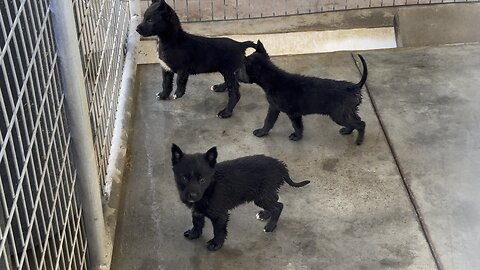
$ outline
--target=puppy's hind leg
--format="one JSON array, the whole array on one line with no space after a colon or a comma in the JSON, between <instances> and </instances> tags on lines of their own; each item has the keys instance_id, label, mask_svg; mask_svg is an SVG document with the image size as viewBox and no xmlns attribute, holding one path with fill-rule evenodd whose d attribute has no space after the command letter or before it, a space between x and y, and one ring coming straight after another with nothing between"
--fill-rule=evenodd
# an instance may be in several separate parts
<instances>
[{"instance_id":1,"label":"puppy's hind leg","mask_svg":"<svg viewBox=\"0 0 480 270\"><path fill-rule=\"evenodd\" d=\"M336 111L338 112L331 113L330 116L336 123L344 127L340 129L340 133L344 135L351 134L354 129L358 130L358 135L356 141L356 145L361 145L364 140L365 126L365 122L361 120L361 119L356 112L346 113L343 111Z\"/></svg>"},{"instance_id":2,"label":"puppy's hind leg","mask_svg":"<svg viewBox=\"0 0 480 270\"><path fill-rule=\"evenodd\" d=\"M169 99L168 98L169 96L172 91L173 87L173 80L174 74L173 72L162 69L162 76L163 80L162 85L162 92L157 93L157 98L163 100Z\"/></svg>"},{"instance_id":3,"label":"puppy's hind leg","mask_svg":"<svg viewBox=\"0 0 480 270\"><path fill-rule=\"evenodd\" d=\"M228 90L228 95L229 99L227 105L223 110L218 113L218 117L221 118L227 118L231 117L234 108L240 99L239 84L235 77L233 73L229 73L226 77L226 82Z\"/></svg>"},{"instance_id":4,"label":"puppy's hind leg","mask_svg":"<svg viewBox=\"0 0 480 270\"><path fill-rule=\"evenodd\" d=\"M224 83L219 84L211 86L211 88L210 89L215 92L223 92L228 89L227 84L227 77L226 73L221 72L222 75L224 79Z\"/></svg>"},{"instance_id":5,"label":"puppy's hind leg","mask_svg":"<svg viewBox=\"0 0 480 270\"><path fill-rule=\"evenodd\" d=\"M344 135L348 135L352 133L354 129L355 128L343 127L339 130L340 135L341 134Z\"/></svg>"},{"instance_id":6,"label":"puppy's hind leg","mask_svg":"<svg viewBox=\"0 0 480 270\"><path fill-rule=\"evenodd\" d=\"M294 129L294 133L290 134L289 138L294 141L298 141L298 140L302 139L303 135L303 127L302 116L300 115L295 115L289 114L288 117L290 118L292 125Z\"/></svg>"},{"instance_id":7,"label":"puppy's hind leg","mask_svg":"<svg viewBox=\"0 0 480 270\"><path fill-rule=\"evenodd\" d=\"M264 228L264 231L267 232L272 232L276 227L281 213L283 209L283 204L279 202L275 202L272 206L268 208L270 210L267 210L271 213L271 217L270 219Z\"/></svg>"},{"instance_id":8,"label":"puppy's hind leg","mask_svg":"<svg viewBox=\"0 0 480 270\"><path fill-rule=\"evenodd\" d=\"M270 196L267 196L267 198L263 198L255 200L254 202L257 206L261 207L265 210L264 211L260 211L257 215L257 217L261 215L265 215L265 219L271 218L265 226L264 229L265 232L271 232L275 229L281 213L283 209L283 204L279 202L278 201L278 194L274 194Z\"/></svg>"},{"instance_id":9,"label":"puppy's hind leg","mask_svg":"<svg viewBox=\"0 0 480 270\"><path fill-rule=\"evenodd\" d=\"M259 211L256 215L256 218L263 221L269 219L271 217L271 213L269 211L265 210L263 210Z\"/></svg>"},{"instance_id":10,"label":"puppy's hind leg","mask_svg":"<svg viewBox=\"0 0 480 270\"><path fill-rule=\"evenodd\" d=\"M364 139L365 129L366 125L364 121L358 120L355 124L355 129L357 129L358 133L357 140L356 138L356 143L357 145L361 145L363 143Z\"/></svg>"},{"instance_id":11,"label":"puppy's hind leg","mask_svg":"<svg viewBox=\"0 0 480 270\"><path fill-rule=\"evenodd\" d=\"M356 144L359 145L361 145L362 144L364 140L365 126L366 126L365 122L361 120L361 119L356 112L354 112L351 117L348 118L349 122L347 125L347 128L352 129L352 130L355 129L358 131L358 135L356 140Z\"/></svg>"},{"instance_id":12,"label":"puppy's hind leg","mask_svg":"<svg viewBox=\"0 0 480 270\"><path fill-rule=\"evenodd\" d=\"M267 210L263 209L256 214L256 218L259 220L263 221L269 219L271 217L271 213ZM254 203L259 207L264 208L266 204L267 205L269 205L265 203L264 204L262 200L255 200Z\"/></svg>"},{"instance_id":13,"label":"puppy's hind leg","mask_svg":"<svg viewBox=\"0 0 480 270\"><path fill-rule=\"evenodd\" d=\"M211 90L215 92L225 92L223 91L227 90L227 85L225 82L223 83L211 86Z\"/></svg>"}]
</instances>

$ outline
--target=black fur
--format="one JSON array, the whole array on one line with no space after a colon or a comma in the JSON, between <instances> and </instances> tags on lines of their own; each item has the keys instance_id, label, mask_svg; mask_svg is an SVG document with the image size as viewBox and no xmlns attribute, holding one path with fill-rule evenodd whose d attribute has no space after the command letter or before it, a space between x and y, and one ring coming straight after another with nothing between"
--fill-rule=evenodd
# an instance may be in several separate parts
<instances>
[{"instance_id":1,"label":"black fur","mask_svg":"<svg viewBox=\"0 0 480 270\"><path fill-rule=\"evenodd\" d=\"M185 93L186 86L189 75L203 73L219 72L223 75L225 82L221 84L213 86L211 89L217 92L222 92L228 89L229 100L227 106L217 114L221 118L227 118L231 116L234 108L240 98L239 88L239 84L233 73L240 67L245 56L245 50L249 47L255 48L255 43L250 41L244 42L239 42L226 38L210 38L189 34L182 29L178 16L170 6L162 0L156 0L145 12L143 22L137 26L137 32L144 37L149 36L158 36L158 51L159 57L166 65L162 65L163 85L163 91L157 94L158 98L163 100L167 99L172 91L174 73L177 73L177 88L174 95L174 99L182 97Z\"/></svg>"},{"instance_id":2,"label":"black fur","mask_svg":"<svg viewBox=\"0 0 480 270\"><path fill-rule=\"evenodd\" d=\"M275 66L271 61L262 43L258 40L256 51L246 58L244 66L236 72L237 79L241 82L258 84L265 91L269 106L268 112L263 127L253 132L255 136L260 137L267 135L275 123L280 112L286 113L292 122L294 132L288 137L292 140L296 141L301 139L303 135L302 115L319 114L329 115L332 120L343 127L340 131L341 135L351 134L355 128L359 133L355 143L361 145L364 139L365 125L358 114L358 107L362 101L361 90L366 81L368 72L366 62L360 54L359 57L363 66L363 74L359 83L355 84L350 82L310 77L288 73Z\"/></svg>"},{"instance_id":3,"label":"black fur","mask_svg":"<svg viewBox=\"0 0 480 270\"><path fill-rule=\"evenodd\" d=\"M228 211L244 203L252 201L263 210L257 214L257 218L264 220L269 219L264 229L267 233L274 230L284 205L278 201L278 191L281 185L285 182L292 186L297 187L307 185L310 181L304 181L296 183L291 180L285 164L273 158L261 155L249 156L227 161L216 164L217 152L215 146L205 153L189 154L184 154L178 146L173 143L171 151L174 176L181 201L192 209L193 228L185 232L184 236L190 239L195 239L201 236L204 225L204 218L208 217L212 223L215 237L208 242L207 248L212 251L221 248L226 238L229 215Z\"/></svg>"}]
</instances>

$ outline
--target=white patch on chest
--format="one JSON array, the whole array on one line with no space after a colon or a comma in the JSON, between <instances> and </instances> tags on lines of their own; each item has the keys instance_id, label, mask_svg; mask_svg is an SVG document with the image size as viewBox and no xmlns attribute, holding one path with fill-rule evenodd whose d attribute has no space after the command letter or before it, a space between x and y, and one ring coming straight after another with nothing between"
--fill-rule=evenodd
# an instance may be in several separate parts
<instances>
[{"instance_id":1,"label":"white patch on chest","mask_svg":"<svg viewBox=\"0 0 480 270\"><path fill-rule=\"evenodd\" d=\"M161 59L160 50L160 42L161 41L157 40L157 51L159 62L163 69L170 72L173 72L171 68Z\"/></svg>"},{"instance_id":2,"label":"white patch on chest","mask_svg":"<svg viewBox=\"0 0 480 270\"><path fill-rule=\"evenodd\" d=\"M169 66L162 60L159 58L160 65L161 65L164 70L171 72L173 72Z\"/></svg>"}]
</instances>

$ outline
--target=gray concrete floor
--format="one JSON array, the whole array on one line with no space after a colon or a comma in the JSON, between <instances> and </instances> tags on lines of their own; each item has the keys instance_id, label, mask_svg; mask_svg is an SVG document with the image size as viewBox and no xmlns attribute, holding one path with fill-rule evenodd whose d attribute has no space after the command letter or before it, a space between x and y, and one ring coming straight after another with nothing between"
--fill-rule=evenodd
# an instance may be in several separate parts
<instances>
[{"instance_id":1,"label":"gray concrete floor","mask_svg":"<svg viewBox=\"0 0 480 270\"><path fill-rule=\"evenodd\" d=\"M226 104L227 94L208 91L211 84L221 82L219 74L201 75L190 77L186 95L181 99L173 101L156 101L155 95L161 84L160 66L154 65L139 66L137 110L130 146L130 159L115 245L112 269L388 269L437 269L432 249L440 265L448 269L476 269L480 262L476 255L480 250L480 202L478 181L480 148L478 144L479 92L480 45L364 52L370 73L367 83L372 100L364 89L364 100L359 112L367 124L365 143L361 147L354 144L354 136L342 136L338 134L339 127L325 116L306 116L304 140L292 143L288 138L292 128L287 117L283 114L267 138L255 138L251 132L262 125L267 104L261 89L253 85L241 85L242 97L232 118L223 120L214 116ZM191 227L190 212L178 199L170 164L170 145L174 142L188 152L204 151L215 144L218 148L220 161L247 155L263 153L283 160L288 164L293 179L312 179L311 185L297 189L285 185L280 192L280 197L285 206L276 231L270 234L263 233L263 223L255 219L256 207L251 203L232 210L228 237L223 248L215 253L207 251L204 243L212 237L211 224L207 222L203 237L194 241L185 240L182 233ZM278 57L273 60L280 66L292 72L331 78L358 81L360 74L350 54L343 53Z\"/></svg>"}]
</instances>

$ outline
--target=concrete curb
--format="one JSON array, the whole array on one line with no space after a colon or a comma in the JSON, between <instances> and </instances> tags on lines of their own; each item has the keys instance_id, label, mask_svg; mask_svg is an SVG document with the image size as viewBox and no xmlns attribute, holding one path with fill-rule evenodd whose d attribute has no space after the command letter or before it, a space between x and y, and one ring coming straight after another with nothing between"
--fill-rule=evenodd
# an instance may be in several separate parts
<instances>
[{"instance_id":1,"label":"concrete curb","mask_svg":"<svg viewBox=\"0 0 480 270\"><path fill-rule=\"evenodd\" d=\"M125 60L121 86L113 133L112 144L107 171L106 183L103 189L105 200L103 209L104 213L106 228L107 265L104 269L110 269L113 252L115 235L118 218L118 211L121 201L122 182L127 162L127 152L129 135L132 124L136 96L135 89L135 80L137 67L138 49L140 41L140 36L136 31L136 27L142 21L138 0L130 0L130 10L131 18L127 43L127 52Z\"/></svg>"}]
</instances>

